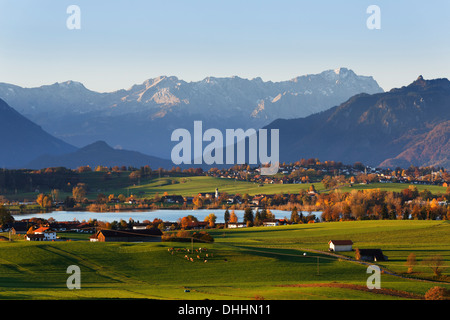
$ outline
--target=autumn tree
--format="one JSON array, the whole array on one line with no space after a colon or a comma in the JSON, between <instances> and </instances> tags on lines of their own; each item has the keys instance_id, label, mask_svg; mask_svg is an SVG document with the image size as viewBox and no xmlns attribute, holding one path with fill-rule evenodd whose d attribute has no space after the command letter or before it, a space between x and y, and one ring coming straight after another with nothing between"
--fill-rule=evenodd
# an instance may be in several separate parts
<instances>
[{"instance_id":1,"label":"autumn tree","mask_svg":"<svg viewBox=\"0 0 450 320\"><path fill-rule=\"evenodd\" d=\"M99 165L95 168L95 172L106 172L108 171L108 167L103 166Z\"/></svg>"},{"instance_id":2,"label":"autumn tree","mask_svg":"<svg viewBox=\"0 0 450 320\"><path fill-rule=\"evenodd\" d=\"M425 300L446 300L449 298L450 294L450 290L449 290L442 287L436 286L428 290L425 294Z\"/></svg>"},{"instance_id":3,"label":"autumn tree","mask_svg":"<svg viewBox=\"0 0 450 320\"><path fill-rule=\"evenodd\" d=\"M215 223L217 218L215 214L213 213L210 214L206 217L205 217L204 221L209 223L209 227L213 228L215 225Z\"/></svg>"},{"instance_id":4,"label":"autumn tree","mask_svg":"<svg viewBox=\"0 0 450 320\"><path fill-rule=\"evenodd\" d=\"M43 209L47 209L51 207L52 205L52 199L50 195L43 194L39 194L37 197L36 201Z\"/></svg>"},{"instance_id":5,"label":"autumn tree","mask_svg":"<svg viewBox=\"0 0 450 320\"><path fill-rule=\"evenodd\" d=\"M81 166L83 167L79 167L75 170L79 173L90 172L92 172L92 168L91 170L90 166Z\"/></svg>"},{"instance_id":6,"label":"autumn tree","mask_svg":"<svg viewBox=\"0 0 450 320\"><path fill-rule=\"evenodd\" d=\"M202 197L197 195L195 198L194 196L193 203L196 208L202 208L203 206L203 201Z\"/></svg>"},{"instance_id":7,"label":"autumn tree","mask_svg":"<svg viewBox=\"0 0 450 320\"><path fill-rule=\"evenodd\" d=\"M78 184L77 186L72 189L72 195L76 202L81 202L85 198L86 192L86 186L83 184Z\"/></svg>"},{"instance_id":8,"label":"autumn tree","mask_svg":"<svg viewBox=\"0 0 450 320\"><path fill-rule=\"evenodd\" d=\"M442 256L438 255L434 255L436 256L432 256L424 260L422 262L430 268L431 268L433 272L436 277L440 277L442 273L443 265L444 267L444 262Z\"/></svg>"},{"instance_id":9,"label":"autumn tree","mask_svg":"<svg viewBox=\"0 0 450 320\"><path fill-rule=\"evenodd\" d=\"M416 259L416 255L414 253L410 253L407 259L406 264L406 265L408 268L407 272L412 274L414 266L417 264Z\"/></svg>"},{"instance_id":10,"label":"autumn tree","mask_svg":"<svg viewBox=\"0 0 450 320\"><path fill-rule=\"evenodd\" d=\"M158 218L156 218L150 223L147 219L148 223L146 224L148 224L147 228L155 228L162 223L163 223L163 220Z\"/></svg>"},{"instance_id":11,"label":"autumn tree","mask_svg":"<svg viewBox=\"0 0 450 320\"><path fill-rule=\"evenodd\" d=\"M162 221L160 224L158 224L157 228L162 231L166 230L165 229L165 225Z\"/></svg>"},{"instance_id":12,"label":"autumn tree","mask_svg":"<svg viewBox=\"0 0 450 320\"><path fill-rule=\"evenodd\" d=\"M236 223L238 222L238 218L234 211L235 210L232 210L230 216L229 223Z\"/></svg>"},{"instance_id":13,"label":"autumn tree","mask_svg":"<svg viewBox=\"0 0 450 320\"><path fill-rule=\"evenodd\" d=\"M332 178L330 176L326 175L326 177L325 175L322 181L321 181L324 186L325 189L329 189L333 186L332 183Z\"/></svg>"},{"instance_id":14,"label":"autumn tree","mask_svg":"<svg viewBox=\"0 0 450 320\"><path fill-rule=\"evenodd\" d=\"M193 223L198 222L198 219L195 217L191 215L189 215L180 219L179 223L180 223L182 229L185 229L193 224Z\"/></svg>"},{"instance_id":15,"label":"autumn tree","mask_svg":"<svg viewBox=\"0 0 450 320\"><path fill-rule=\"evenodd\" d=\"M126 221L122 219L120 219L119 223L120 229L127 229L128 227L128 225Z\"/></svg>"}]
</instances>

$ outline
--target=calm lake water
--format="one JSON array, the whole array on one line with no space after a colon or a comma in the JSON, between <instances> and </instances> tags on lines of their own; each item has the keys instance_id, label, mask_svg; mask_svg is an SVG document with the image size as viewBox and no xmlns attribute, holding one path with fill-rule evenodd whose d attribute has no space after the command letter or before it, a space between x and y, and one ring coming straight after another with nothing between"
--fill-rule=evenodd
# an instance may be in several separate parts
<instances>
[{"instance_id":1,"label":"calm lake water","mask_svg":"<svg viewBox=\"0 0 450 320\"><path fill-rule=\"evenodd\" d=\"M223 209L215 209L213 210L203 209L201 210L166 210L144 211L131 211L111 212L101 213L97 212L75 211L56 211L49 213L35 214L14 215L15 220L28 219L34 217L38 217L46 219L52 218L58 221L71 221L75 220L80 221L92 219L96 219L100 221L110 222L123 220L127 221L131 218L135 221L141 222L145 220L153 221L156 217L165 221L175 222L180 218L190 215L195 216L199 221L203 221L210 213L214 213L217 218L216 223L223 223L225 210ZM277 219L281 219L285 217L290 218L291 212L278 210L271 210ZM244 210L234 210L239 222L243 221ZM308 212L303 212L304 216L308 215ZM316 211L311 214L318 214Z\"/></svg>"}]
</instances>

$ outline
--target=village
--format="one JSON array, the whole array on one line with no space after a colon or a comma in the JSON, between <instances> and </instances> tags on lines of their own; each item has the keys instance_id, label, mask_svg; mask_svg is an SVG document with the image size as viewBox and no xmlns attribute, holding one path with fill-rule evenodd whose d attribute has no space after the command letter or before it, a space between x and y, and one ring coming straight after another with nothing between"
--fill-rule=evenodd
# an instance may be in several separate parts
<instances>
[{"instance_id":1,"label":"village","mask_svg":"<svg viewBox=\"0 0 450 320\"><path fill-rule=\"evenodd\" d=\"M444 168L421 168L412 166L406 169L402 168L388 169L390 168L377 168L363 165L362 163L356 163L352 165L345 165L340 162L330 161L326 161L322 162L318 159L310 159L302 159L294 163L284 163L280 164L278 174L271 176L265 176L260 174L260 167L252 167L249 165L236 165L230 168L222 169L212 168L205 173L210 176L225 179L233 179L258 183L263 184L296 184L320 182L327 178L338 177L340 182L352 184L357 183L365 184L378 182L383 183L405 183L423 185L441 185L445 187L450 186L450 175Z\"/></svg>"}]
</instances>

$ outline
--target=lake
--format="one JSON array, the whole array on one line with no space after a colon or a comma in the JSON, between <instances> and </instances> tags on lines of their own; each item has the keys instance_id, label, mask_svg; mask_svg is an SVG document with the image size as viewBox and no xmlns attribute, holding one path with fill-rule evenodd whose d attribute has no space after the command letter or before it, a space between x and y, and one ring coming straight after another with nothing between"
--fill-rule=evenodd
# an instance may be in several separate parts
<instances>
[{"instance_id":1,"label":"lake","mask_svg":"<svg viewBox=\"0 0 450 320\"><path fill-rule=\"evenodd\" d=\"M188 215L193 215L200 221L204 221L205 217L212 213L216 215L217 218L216 223L223 223L225 210L223 209L202 209L200 210L166 210L144 211L131 211L109 212L69 211L56 211L48 213L41 213L14 215L15 220L30 219L28 218L37 217L45 219L53 218L57 221L71 221L75 220L80 221L92 219L108 222L124 220L127 221L131 218L135 221L141 222L145 220L153 221L156 218L166 221L175 222L179 219ZM269 210L274 214L277 219L281 219L285 217L290 218L292 212L279 210ZM244 210L234 210L239 222L243 221ZM320 212L314 212L311 214L314 214L320 217ZM308 215L308 212L303 212L304 216Z\"/></svg>"}]
</instances>

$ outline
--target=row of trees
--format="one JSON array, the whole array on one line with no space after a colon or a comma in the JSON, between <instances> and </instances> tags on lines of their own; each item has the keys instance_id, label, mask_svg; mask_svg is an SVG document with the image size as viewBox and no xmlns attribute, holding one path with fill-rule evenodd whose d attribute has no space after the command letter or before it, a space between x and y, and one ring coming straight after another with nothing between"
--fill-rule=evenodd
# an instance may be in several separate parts
<instances>
[{"instance_id":1,"label":"row of trees","mask_svg":"<svg viewBox=\"0 0 450 320\"><path fill-rule=\"evenodd\" d=\"M322 210L322 220L327 221L375 219L428 219L432 220L439 219L450 219L450 206L443 205L447 198L441 197L442 203L428 191L418 192L416 187L411 187L400 192L382 191L378 189L362 190L354 190L348 193L343 193L338 191L327 194L321 194L317 196L316 206Z\"/></svg>"}]
</instances>

